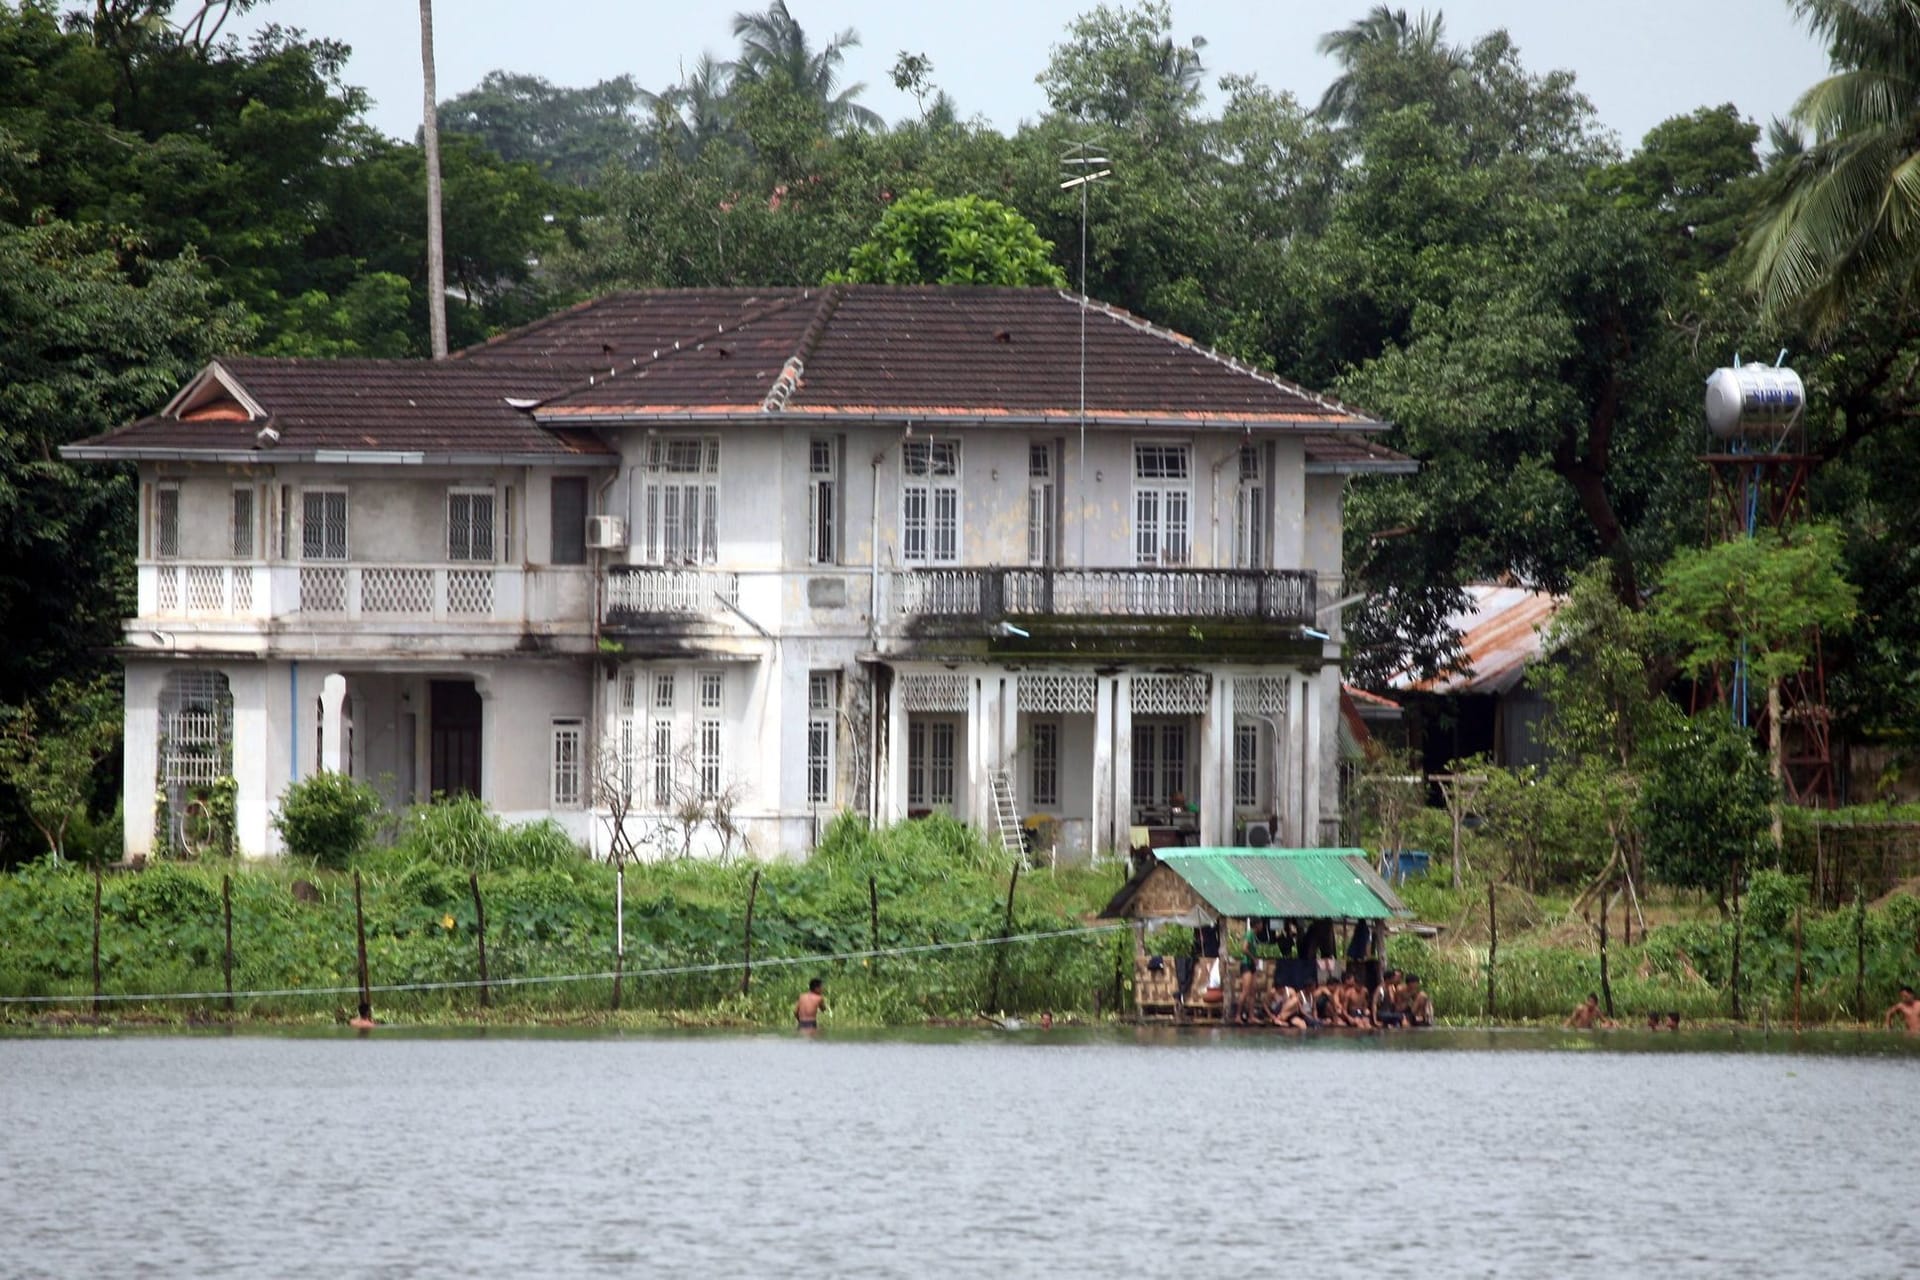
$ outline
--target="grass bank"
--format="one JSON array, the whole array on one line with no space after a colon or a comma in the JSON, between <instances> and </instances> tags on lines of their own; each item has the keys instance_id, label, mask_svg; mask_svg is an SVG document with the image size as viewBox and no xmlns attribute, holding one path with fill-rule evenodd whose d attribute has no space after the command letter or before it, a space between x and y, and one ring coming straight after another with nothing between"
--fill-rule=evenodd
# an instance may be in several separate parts
<instances>
[{"instance_id":1,"label":"grass bank","mask_svg":"<svg viewBox=\"0 0 1920 1280\"><path fill-rule=\"evenodd\" d=\"M850 819L836 824L810 860L766 863L687 860L629 866L625 877L622 1021L783 1025L808 977L825 977L837 1022L889 1026L973 1017L983 1008L1088 1016L1111 1009L1123 935L1100 934L870 959L830 960L836 954L995 939L1004 928L1010 866L959 823L929 819L874 833ZM479 912L468 875L478 880L492 1008L482 1014L477 988L377 993L379 1016L402 1021L500 1020L600 1023L613 1003L611 980L541 983L527 981L614 969L615 873L545 841L500 839L501 831L461 819L462 830L407 831L396 845L360 857L369 970L374 985L470 982L479 976ZM357 979L352 874L277 863L165 863L102 880L100 947L102 988L108 995L222 991L225 942L222 877L231 877L234 988L243 991L352 987ZM0 877L0 996L91 996L93 876L84 869L34 865ZM1022 872L1013 902L1013 934L1081 928L1119 884L1117 869ZM243 997L240 1015L270 1021L331 1020L354 1006L351 994ZM106 1011L115 1018L178 1020L224 1013L224 1000L113 1002ZM16 1022L48 1018L46 1005L0 1005L0 1016ZM754 979L746 994L740 984L751 894ZM709 965L713 972L648 973ZM84 1013L86 1000L57 1007Z\"/></svg>"}]
</instances>

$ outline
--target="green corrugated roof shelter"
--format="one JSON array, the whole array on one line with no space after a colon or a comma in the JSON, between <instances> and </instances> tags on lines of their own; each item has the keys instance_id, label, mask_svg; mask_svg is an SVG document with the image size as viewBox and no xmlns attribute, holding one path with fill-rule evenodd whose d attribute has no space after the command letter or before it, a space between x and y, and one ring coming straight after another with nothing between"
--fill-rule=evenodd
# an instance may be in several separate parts
<instances>
[{"instance_id":1,"label":"green corrugated roof shelter","mask_svg":"<svg viewBox=\"0 0 1920 1280\"><path fill-rule=\"evenodd\" d=\"M1366 851L1355 848L1164 848L1157 851L1157 863L1129 881L1102 912L1106 918L1189 920L1202 905L1216 918L1381 919L1412 914L1373 868Z\"/></svg>"}]
</instances>

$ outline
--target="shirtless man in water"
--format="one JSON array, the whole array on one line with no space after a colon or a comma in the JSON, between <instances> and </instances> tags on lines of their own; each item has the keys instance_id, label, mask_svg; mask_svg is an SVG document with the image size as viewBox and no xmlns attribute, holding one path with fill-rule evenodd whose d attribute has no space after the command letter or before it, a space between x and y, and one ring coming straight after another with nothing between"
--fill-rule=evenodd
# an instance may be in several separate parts
<instances>
[{"instance_id":1,"label":"shirtless man in water","mask_svg":"<svg viewBox=\"0 0 1920 1280\"><path fill-rule=\"evenodd\" d=\"M1614 1029L1617 1025L1613 1020L1602 1016L1597 995L1590 993L1585 1002L1576 1006L1565 1022L1566 1027L1576 1029Z\"/></svg>"},{"instance_id":2,"label":"shirtless man in water","mask_svg":"<svg viewBox=\"0 0 1920 1280\"><path fill-rule=\"evenodd\" d=\"M1900 991L1901 999L1888 1009L1883 1023L1890 1029L1897 1014L1904 1020L1906 1032L1910 1035L1920 1035L1920 997L1916 997L1914 990L1908 986L1901 986Z\"/></svg>"},{"instance_id":3,"label":"shirtless man in water","mask_svg":"<svg viewBox=\"0 0 1920 1280\"><path fill-rule=\"evenodd\" d=\"M794 1010L797 1026L803 1030L817 1029L820 1010L824 1007L825 998L822 992L823 980L817 977L810 980L808 989L798 997Z\"/></svg>"}]
</instances>

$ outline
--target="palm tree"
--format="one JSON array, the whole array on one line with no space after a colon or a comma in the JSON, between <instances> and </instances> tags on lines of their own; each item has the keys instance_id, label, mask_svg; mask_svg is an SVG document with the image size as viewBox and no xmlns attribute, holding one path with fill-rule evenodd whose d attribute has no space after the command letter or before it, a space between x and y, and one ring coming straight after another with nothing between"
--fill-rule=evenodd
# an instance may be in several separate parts
<instances>
[{"instance_id":1,"label":"palm tree","mask_svg":"<svg viewBox=\"0 0 1920 1280\"><path fill-rule=\"evenodd\" d=\"M1749 240L1752 262L1751 280L1770 315L1798 310L1817 331L1831 329L1857 301L1884 285L1907 287L1920 280L1920 4L1910 0L1794 0L1794 8L1814 34L1828 39L1834 73L1805 92L1790 112L1794 146L1777 146L1759 220ZM1811 136L1802 146L1799 130Z\"/></svg>"},{"instance_id":2,"label":"palm tree","mask_svg":"<svg viewBox=\"0 0 1920 1280\"><path fill-rule=\"evenodd\" d=\"M1459 51L1444 43L1444 21L1442 13L1421 11L1417 19L1410 19L1407 9L1393 9L1381 3L1348 27L1322 35L1317 47L1321 53L1332 56L1342 67L1342 74L1330 84L1315 110L1318 116L1355 125L1367 112L1364 72L1382 56L1430 66L1443 84L1465 65Z\"/></svg>"},{"instance_id":3,"label":"palm tree","mask_svg":"<svg viewBox=\"0 0 1920 1280\"><path fill-rule=\"evenodd\" d=\"M641 104L655 119L660 147L670 149L683 160L691 160L711 141L733 135L735 125L728 98L731 63L720 62L704 51L689 74L684 74L680 82L656 94L642 90L638 96Z\"/></svg>"},{"instance_id":4,"label":"palm tree","mask_svg":"<svg viewBox=\"0 0 1920 1280\"><path fill-rule=\"evenodd\" d=\"M430 340L433 359L444 359L448 352L445 298L441 175L439 157L433 27L431 0L420 0L421 40L424 84L423 139L427 186L428 233L427 237Z\"/></svg>"},{"instance_id":5,"label":"palm tree","mask_svg":"<svg viewBox=\"0 0 1920 1280\"><path fill-rule=\"evenodd\" d=\"M816 53L811 49L805 31L790 13L784 0L773 0L763 13L742 12L734 14L732 31L741 44L740 58L731 66L736 83L754 83L780 72L795 89L821 105L830 128L882 128L884 123L877 113L853 101L865 88L864 82L855 82L836 93L845 50L860 45L860 37L854 28L845 28Z\"/></svg>"}]
</instances>

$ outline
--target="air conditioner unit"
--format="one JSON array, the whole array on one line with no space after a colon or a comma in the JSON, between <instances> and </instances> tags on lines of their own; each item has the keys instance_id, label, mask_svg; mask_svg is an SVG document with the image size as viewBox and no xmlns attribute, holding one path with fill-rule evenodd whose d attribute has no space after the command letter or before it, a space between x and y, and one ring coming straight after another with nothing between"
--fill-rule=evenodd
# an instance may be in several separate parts
<instances>
[{"instance_id":1,"label":"air conditioner unit","mask_svg":"<svg viewBox=\"0 0 1920 1280\"><path fill-rule=\"evenodd\" d=\"M591 548L603 550L622 549L627 546L627 526L624 518L608 515L596 515L587 517L586 532L586 545Z\"/></svg>"},{"instance_id":2,"label":"air conditioner unit","mask_svg":"<svg viewBox=\"0 0 1920 1280\"><path fill-rule=\"evenodd\" d=\"M1272 845L1273 835L1270 825L1263 821L1249 821L1244 824L1242 839L1243 846L1253 848L1266 848Z\"/></svg>"}]
</instances>

